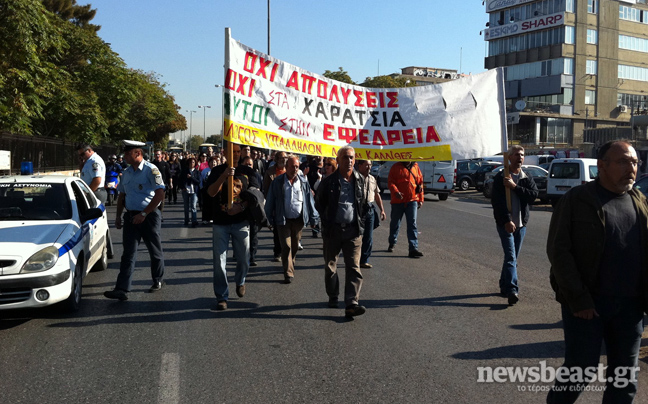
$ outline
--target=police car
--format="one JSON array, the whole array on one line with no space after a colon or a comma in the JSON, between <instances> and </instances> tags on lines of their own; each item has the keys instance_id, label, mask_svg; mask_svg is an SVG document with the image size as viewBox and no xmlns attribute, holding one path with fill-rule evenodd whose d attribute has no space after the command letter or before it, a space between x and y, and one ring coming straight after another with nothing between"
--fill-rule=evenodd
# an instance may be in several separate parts
<instances>
[{"instance_id":1,"label":"police car","mask_svg":"<svg viewBox=\"0 0 648 404\"><path fill-rule=\"evenodd\" d=\"M78 310L81 300L83 279L91 269L103 270L107 267L109 230L105 208L83 181L75 177L50 175L46 176L0 176L0 310L47 306L59 302L69 311Z\"/></svg>"}]
</instances>

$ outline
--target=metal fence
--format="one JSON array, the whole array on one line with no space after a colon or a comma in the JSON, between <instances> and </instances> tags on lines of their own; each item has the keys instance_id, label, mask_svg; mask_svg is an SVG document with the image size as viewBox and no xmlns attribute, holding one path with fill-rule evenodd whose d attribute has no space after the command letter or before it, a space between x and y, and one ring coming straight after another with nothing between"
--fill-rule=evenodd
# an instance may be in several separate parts
<instances>
[{"instance_id":1,"label":"metal fence","mask_svg":"<svg viewBox=\"0 0 648 404\"><path fill-rule=\"evenodd\" d=\"M11 152L11 174L20 173L21 162L32 162L34 173L45 173L55 171L59 171L74 170L79 168L79 164L77 152L75 149L77 143L60 139L36 136L24 136L12 134L5 132L0 132L0 150L7 150ZM93 146L93 150L106 160L108 155L118 153L118 146L114 145Z\"/></svg>"}]
</instances>

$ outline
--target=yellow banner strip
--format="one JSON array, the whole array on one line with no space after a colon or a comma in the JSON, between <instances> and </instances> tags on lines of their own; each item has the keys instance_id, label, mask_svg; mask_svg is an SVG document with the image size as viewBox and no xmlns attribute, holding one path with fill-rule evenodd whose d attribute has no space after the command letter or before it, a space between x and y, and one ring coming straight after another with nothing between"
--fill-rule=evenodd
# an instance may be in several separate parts
<instances>
[{"instance_id":1,"label":"yellow banner strip","mask_svg":"<svg viewBox=\"0 0 648 404\"><path fill-rule=\"evenodd\" d=\"M297 138L286 138L276 133L237 123L229 120L225 120L224 139L234 143L248 145L252 147L284 151L292 153L328 157L336 157L338 146L315 142ZM370 149L354 147L357 159L384 161L397 161L452 160L451 145L439 145L426 147L410 148Z\"/></svg>"}]
</instances>

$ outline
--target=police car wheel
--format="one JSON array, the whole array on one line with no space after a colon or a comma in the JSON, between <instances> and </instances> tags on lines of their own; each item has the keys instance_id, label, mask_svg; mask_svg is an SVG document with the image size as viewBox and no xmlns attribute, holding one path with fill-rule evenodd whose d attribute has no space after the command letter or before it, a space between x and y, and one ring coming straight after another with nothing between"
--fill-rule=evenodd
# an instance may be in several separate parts
<instances>
[{"instance_id":1,"label":"police car wheel","mask_svg":"<svg viewBox=\"0 0 648 404\"><path fill-rule=\"evenodd\" d=\"M66 311L71 312L77 311L80 307L81 298L82 292L83 270L83 257L79 257L74 272L74 278L72 284L72 290L70 296L63 302L65 307Z\"/></svg>"}]
</instances>

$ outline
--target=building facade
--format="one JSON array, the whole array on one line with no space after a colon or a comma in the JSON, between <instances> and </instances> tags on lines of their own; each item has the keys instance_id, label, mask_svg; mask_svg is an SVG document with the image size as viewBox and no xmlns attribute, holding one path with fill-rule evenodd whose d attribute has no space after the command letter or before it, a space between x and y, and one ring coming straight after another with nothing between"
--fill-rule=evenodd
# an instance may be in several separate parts
<instances>
[{"instance_id":1,"label":"building facade","mask_svg":"<svg viewBox=\"0 0 648 404\"><path fill-rule=\"evenodd\" d=\"M507 109L510 118L509 139L539 151L572 147L588 152L601 141L592 141L586 134L597 128L633 127L630 123L635 117L646 113L648 90L648 7L645 0L485 0L488 17L486 27L481 33L489 44L484 66L488 69L500 67L504 68Z\"/></svg>"}]
</instances>

